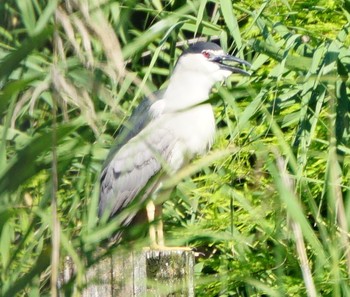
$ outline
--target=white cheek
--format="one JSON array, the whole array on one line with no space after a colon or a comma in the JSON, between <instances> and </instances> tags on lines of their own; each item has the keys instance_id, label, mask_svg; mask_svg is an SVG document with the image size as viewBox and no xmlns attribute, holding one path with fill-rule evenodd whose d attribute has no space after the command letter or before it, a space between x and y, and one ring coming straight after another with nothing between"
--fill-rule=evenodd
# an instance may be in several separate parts
<instances>
[{"instance_id":1,"label":"white cheek","mask_svg":"<svg viewBox=\"0 0 350 297\"><path fill-rule=\"evenodd\" d=\"M231 71L227 70L219 70L223 73L224 77L225 78L229 77L232 73Z\"/></svg>"},{"instance_id":2,"label":"white cheek","mask_svg":"<svg viewBox=\"0 0 350 297\"><path fill-rule=\"evenodd\" d=\"M203 66L204 64L204 68L207 63L207 61L205 57L201 55L190 55L182 57L179 63L180 68L188 70L188 71L201 72L203 71Z\"/></svg>"},{"instance_id":3,"label":"white cheek","mask_svg":"<svg viewBox=\"0 0 350 297\"><path fill-rule=\"evenodd\" d=\"M208 61L204 56L200 55L188 55L190 56L185 56L181 58L177 67L183 71L185 70L189 72L192 72L194 76L204 75L212 82L217 82L222 81L233 73L230 72L232 71L221 69L219 65L215 63Z\"/></svg>"},{"instance_id":4,"label":"white cheek","mask_svg":"<svg viewBox=\"0 0 350 297\"><path fill-rule=\"evenodd\" d=\"M232 73L231 71L222 69L218 69L215 73L215 80L217 81L221 81L230 76Z\"/></svg>"},{"instance_id":5,"label":"white cheek","mask_svg":"<svg viewBox=\"0 0 350 297\"><path fill-rule=\"evenodd\" d=\"M228 70L222 69L221 69L219 65L214 63L208 63L206 64L207 68L207 71L211 76L215 82L222 81L224 80L232 74L232 72Z\"/></svg>"}]
</instances>

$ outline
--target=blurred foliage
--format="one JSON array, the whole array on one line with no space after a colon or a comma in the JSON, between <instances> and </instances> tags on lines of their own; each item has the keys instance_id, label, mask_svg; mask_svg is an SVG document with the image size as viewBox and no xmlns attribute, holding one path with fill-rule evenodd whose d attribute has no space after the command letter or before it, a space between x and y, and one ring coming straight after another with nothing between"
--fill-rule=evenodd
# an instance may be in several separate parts
<instances>
[{"instance_id":1,"label":"blurred foliage","mask_svg":"<svg viewBox=\"0 0 350 297\"><path fill-rule=\"evenodd\" d=\"M54 293L54 286L50 285L58 269L54 252L59 248L61 263L65 256L70 256L78 269L74 282L62 287L66 295L79 294L85 285L83 276L87 268L99 260L95 252L118 228L117 222L101 224L97 221L98 177L102 163L118 129L144 95L164 86L184 45L199 38L216 40L226 50L251 61L253 75L249 78L232 76L225 86L215 86L212 97L217 118L218 134L214 148L208 156L197 160L167 182L178 185L165 205L164 218L169 245L190 245L200 253L196 266L196 296L349 296L350 255L349 250L350 194L349 187L350 167L349 79L350 62L349 39L350 2L346 0L322 1L233 1L225 0L197 1L71 0L67 1L9 0L0 3L0 184L0 296L36 296Z\"/></svg>"}]
</instances>

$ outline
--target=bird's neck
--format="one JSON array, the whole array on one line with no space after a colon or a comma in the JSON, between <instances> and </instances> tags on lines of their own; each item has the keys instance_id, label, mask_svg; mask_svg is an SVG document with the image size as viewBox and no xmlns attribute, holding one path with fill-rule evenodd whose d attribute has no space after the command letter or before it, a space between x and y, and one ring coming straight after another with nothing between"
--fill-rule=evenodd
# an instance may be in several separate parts
<instances>
[{"instance_id":1,"label":"bird's neck","mask_svg":"<svg viewBox=\"0 0 350 297\"><path fill-rule=\"evenodd\" d=\"M171 112L176 111L187 109L202 103L208 99L211 89L215 82L210 80L207 75L202 74L195 71L182 71L176 68L172 75L168 86L163 97L165 103L165 108L167 112Z\"/></svg>"}]
</instances>

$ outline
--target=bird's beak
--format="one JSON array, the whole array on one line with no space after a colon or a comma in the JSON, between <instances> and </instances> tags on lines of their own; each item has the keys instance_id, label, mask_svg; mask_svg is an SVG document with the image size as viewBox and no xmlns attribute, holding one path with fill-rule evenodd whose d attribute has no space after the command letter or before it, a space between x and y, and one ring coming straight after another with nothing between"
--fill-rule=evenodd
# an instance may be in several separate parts
<instances>
[{"instance_id":1,"label":"bird's beak","mask_svg":"<svg viewBox=\"0 0 350 297\"><path fill-rule=\"evenodd\" d=\"M245 66L251 67L251 64L248 62L244 60L228 54L224 54L226 55L219 55L212 58L211 61L215 62L219 64L221 69L224 69L232 72L233 73L239 73L241 74L250 76L250 73L240 68L234 67L233 65L229 64L227 64L227 62L232 63L238 63L242 65L247 65Z\"/></svg>"}]
</instances>

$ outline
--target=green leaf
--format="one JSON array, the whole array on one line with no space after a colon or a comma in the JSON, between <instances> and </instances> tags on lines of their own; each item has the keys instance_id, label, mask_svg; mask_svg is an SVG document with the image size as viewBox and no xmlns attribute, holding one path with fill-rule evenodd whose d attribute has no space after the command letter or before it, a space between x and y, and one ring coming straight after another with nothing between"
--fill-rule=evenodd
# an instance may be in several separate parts
<instances>
[{"instance_id":1,"label":"green leaf","mask_svg":"<svg viewBox=\"0 0 350 297\"><path fill-rule=\"evenodd\" d=\"M228 26L229 30L233 37L236 43L237 48L240 49L242 46L242 41L240 32L238 24L238 22L234 13L232 4L231 0L220 0L221 10L227 26Z\"/></svg>"},{"instance_id":2,"label":"green leaf","mask_svg":"<svg viewBox=\"0 0 350 297\"><path fill-rule=\"evenodd\" d=\"M153 42L154 40L158 38L169 28L179 21L181 15L186 15L191 9L191 7L188 3L180 8L172 14L167 17L162 19L152 26L146 31L144 33L128 44L122 49L124 60L132 56L141 49L145 47L149 43Z\"/></svg>"},{"instance_id":3,"label":"green leaf","mask_svg":"<svg viewBox=\"0 0 350 297\"><path fill-rule=\"evenodd\" d=\"M32 76L34 77L12 81L5 85L5 86L0 92L0 114L1 114L6 111L11 100L14 100L19 93L29 87L32 82L40 78L40 76Z\"/></svg>"},{"instance_id":4,"label":"green leaf","mask_svg":"<svg viewBox=\"0 0 350 297\"><path fill-rule=\"evenodd\" d=\"M338 101L336 108L335 134L336 138L337 145L341 145L350 146L350 102L345 82L343 81L337 83L337 88L336 93Z\"/></svg>"},{"instance_id":5,"label":"green leaf","mask_svg":"<svg viewBox=\"0 0 350 297\"><path fill-rule=\"evenodd\" d=\"M287 176L287 172L284 173L285 176L282 175L279 169L276 165L271 162L268 165L268 169L275 181L275 185L276 185L279 192L279 197L286 207L288 212L295 222L299 223L304 235L306 239L317 253L315 255L320 261L324 266L327 262L327 257L322 246L313 229L307 219L303 211L302 207L294 194L288 187L285 182L284 177Z\"/></svg>"},{"instance_id":6,"label":"green leaf","mask_svg":"<svg viewBox=\"0 0 350 297\"><path fill-rule=\"evenodd\" d=\"M249 43L253 48L253 49L270 57L280 62L284 59L284 51L283 50L272 45L270 45L263 41L256 39L252 40L250 40ZM310 69L312 61L312 59L307 57L302 56L288 55L285 59L286 59L285 66L290 69L306 71Z\"/></svg>"},{"instance_id":7,"label":"green leaf","mask_svg":"<svg viewBox=\"0 0 350 297\"><path fill-rule=\"evenodd\" d=\"M31 0L16 0L17 4L21 12L21 15L23 22L24 23L29 34L30 35L32 35L34 32L36 22L36 18L34 9L33 4Z\"/></svg>"},{"instance_id":8,"label":"green leaf","mask_svg":"<svg viewBox=\"0 0 350 297\"><path fill-rule=\"evenodd\" d=\"M15 157L11 160L6 168L0 170L0 192L3 193L15 191L16 189L28 179L32 177L41 170L49 168L50 163L46 164L38 163L38 157L42 156L43 154L51 152L52 142L52 131L50 130L34 137L27 146L20 150ZM63 143L66 137L80 127L83 123L80 117L79 119L69 124L62 125L57 128L57 141L58 145Z\"/></svg>"},{"instance_id":9,"label":"green leaf","mask_svg":"<svg viewBox=\"0 0 350 297\"><path fill-rule=\"evenodd\" d=\"M197 15L195 28L194 35L196 36L199 29L202 23L203 19L203 17L205 10L207 2L207 0L202 0L200 3L199 9Z\"/></svg>"},{"instance_id":10,"label":"green leaf","mask_svg":"<svg viewBox=\"0 0 350 297\"><path fill-rule=\"evenodd\" d=\"M58 2L58 0L50 0L45 8L41 13L34 29L33 34L36 35L43 31L50 21L57 8Z\"/></svg>"},{"instance_id":11,"label":"green leaf","mask_svg":"<svg viewBox=\"0 0 350 297\"><path fill-rule=\"evenodd\" d=\"M11 221L7 221L4 225L1 231L2 231L0 235L0 249L1 261L2 267L7 267L9 261L10 255L11 242L13 233L13 230Z\"/></svg>"},{"instance_id":12,"label":"green leaf","mask_svg":"<svg viewBox=\"0 0 350 297\"><path fill-rule=\"evenodd\" d=\"M39 49L52 35L53 31L53 27L49 26L42 31L38 34L28 38L22 42L21 46L17 49L3 58L0 63L0 82L5 78L9 77L10 75L31 52L35 49Z\"/></svg>"},{"instance_id":13,"label":"green leaf","mask_svg":"<svg viewBox=\"0 0 350 297\"><path fill-rule=\"evenodd\" d=\"M50 263L51 248L50 247L46 247L41 253L37 259L36 260L35 264L31 267L27 273L21 276L12 284L11 284L10 288L5 291L7 292L4 292L3 297L11 297L16 296L17 293L21 291L32 281L35 276L39 275L45 270L46 270Z\"/></svg>"}]
</instances>

